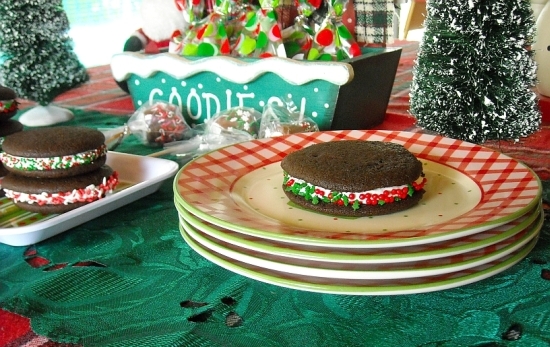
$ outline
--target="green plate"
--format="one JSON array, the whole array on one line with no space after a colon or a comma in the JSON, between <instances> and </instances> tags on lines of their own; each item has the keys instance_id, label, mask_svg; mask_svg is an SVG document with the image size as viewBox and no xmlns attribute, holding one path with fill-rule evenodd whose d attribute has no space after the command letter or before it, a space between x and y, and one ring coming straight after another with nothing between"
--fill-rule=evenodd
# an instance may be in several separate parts
<instances>
[{"instance_id":1,"label":"green plate","mask_svg":"<svg viewBox=\"0 0 550 347\"><path fill-rule=\"evenodd\" d=\"M379 264L367 264L328 262L319 259L315 260L291 258L274 254L258 253L210 238L199 232L187 223L184 218L180 218L180 223L186 233L196 242L206 249L234 260L270 270L288 273L296 275L312 277L332 278L338 280L388 280L437 276L465 270L486 264L507 256L523 247L539 234L543 221L543 217L539 211L539 218L527 228L513 236L493 245L457 255L428 260Z\"/></svg>"},{"instance_id":2,"label":"green plate","mask_svg":"<svg viewBox=\"0 0 550 347\"><path fill-rule=\"evenodd\" d=\"M243 276L263 282L279 286L306 291L335 294L358 295L390 295L423 293L453 288L476 282L497 274L511 267L526 257L536 244L538 238L535 238L522 248L502 258L483 265L465 270L437 276L392 280L357 280L335 279L296 275L262 268L226 257L203 247L191 238L180 225L181 234L190 247L207 259L218 265Z\"/></svg>"},{"instance_id":3,"label":"green plate","mask_svg":"<svg viewBox=\"0 0 550 347\"><path fill-rule=\"evenodd\" d=\"M450 240L413 246L378 249L380 248L365 249L361 248L354 248L344 249L325 246L320 247L281 242L255 237L225 229L195 217L175 200L175 204L181 218L198 233L216 243L239 247L242 252L274 255L291 258L316 261L356 264L371 264L398 263L434 259L454 256L488 247L504 241L520 233L530 229L540 220L541 208L540 203L537 208L523 216L508 223L482 232Z\"/></svg>"}]
</instances>

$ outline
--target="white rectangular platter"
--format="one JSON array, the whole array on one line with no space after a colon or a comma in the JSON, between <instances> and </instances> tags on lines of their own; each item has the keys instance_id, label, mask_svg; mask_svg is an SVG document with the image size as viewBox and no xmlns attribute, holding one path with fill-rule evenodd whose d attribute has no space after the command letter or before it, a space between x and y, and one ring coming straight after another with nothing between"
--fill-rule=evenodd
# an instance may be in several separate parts
<instances>
[{"instance_id":1,"label":"white rectangular platter","mask_svg":"<svg viewBox=\"0 0 550 347\"><path fill-rule=\"evenodd\" d=\"M153 193L158 190L163 182L174 175L178 169L178 163L166 159L147 157L116 152L108 152L107 164L117 171L122 187L104 198L68 212L55 215L45 215L35 214L34 219L30 212L23 216L20 209L14 205L0 209L0 242L12 246L26 246L39 242L132 202ZM21 223L21 219L31 219L36 221L27 223ZM10 218L9 214L21 215L16 218ZM8 201L6 197L1 201Z\"/></svg>"}]
</instances>

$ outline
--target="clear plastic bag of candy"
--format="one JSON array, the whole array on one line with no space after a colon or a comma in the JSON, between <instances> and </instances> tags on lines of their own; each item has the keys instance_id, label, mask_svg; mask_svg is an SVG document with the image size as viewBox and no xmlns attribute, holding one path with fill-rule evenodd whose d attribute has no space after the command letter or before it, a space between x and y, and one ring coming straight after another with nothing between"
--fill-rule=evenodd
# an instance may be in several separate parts
<instances>
[{"instance_id":1,"label":"clear plastic bag of candy","mask_svg":"<svg viewBox=\"0 0 550 347\"><path fill-rule=\"evenodd\" d=\"M190 138L193 134L193 129L190 128L186 122L179 107L173 104L161 101L154 101L143 104L130 118L127 124L131 134L139 138L143 144L153 147L161 147L170 142L179 141Z\"/></svg>"},{"instance_id":2,"label":"clear plastic bag of candy","mask_svg":"<svg viewBox=\"0 0 550 347\"><path fill-rule=\"evenodd\" d=\"M288 105L269 104L264 107L261 120L259 134L259 138L267 138L296 133L319 131L319 127L312 119L304 117L300 112L294 108L292 104Z\"/></svg>"},{"instance_id":3,"label":"clear plastic bag of candy","mask_svg":"<svg viewBox=\"0 0 550 347\"><path fill-rule=\"evenodd\" d=\"M180 157L191 158L216 149L222 147L241 142L252 140L258 137L258 133L262 114L258 111L252 108L244 107L235 107L217 113L211 118L204 123L198 125L193 129L194 137L186 140L168 143L164 145L164 150L155 155L171 154Z\"/></svg>"},{"instance_id":4,"label":"clear plastic bag of candy","mask_svg":"<svg viewBox=\"0 0 550 347\"><path fill-rule=\"evenodd\" d=\"M252 108L246 107L235 107L219 112L210 119L205 122L205 134L210 135L236 136L239 135L252 138L257 138L262 114L258 111Z\"/></svg>"}]
</instances>

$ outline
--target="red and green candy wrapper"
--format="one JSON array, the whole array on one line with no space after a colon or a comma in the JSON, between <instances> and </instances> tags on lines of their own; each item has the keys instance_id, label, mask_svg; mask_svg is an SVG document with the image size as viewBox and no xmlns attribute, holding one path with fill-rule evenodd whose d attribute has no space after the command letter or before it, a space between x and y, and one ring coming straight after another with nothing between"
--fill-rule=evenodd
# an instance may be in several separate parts
<instances>
[{"instance_id":1,"label":"red and green candy wrapper","mask_svg":"<svg viewBox=\"0 0 550 347\"><path fill-rule=\"evenodd\" d=\"M205 0L174 0L177 9L181 12L185 22L187 30L193 26L197 22L203 18L205 13ZM184 36L180 30L175 30L172 35L169 44L169 53L181 54L183 46Z\"/></svg>"},{"instance_id":2,"label":"red and green candy wrapper","mask_svg":"<svg viewBox=\"0 0 550 347\"><path fill-rule=\"evenodd\" d=\"M295 24L283 30L283 39L287 57L295 59L305 59L313 43L314 30L307 24L307 18L320 6L321 2L318 0L299 0L297 6L298 15L295 19Z\"/></svg>"},{"instance_id":3,"label":"red and green candy wrapper","mask_svg":"<svg viewBox=\"0 0 550 347\"><path fill-rule=\"evenodd\" d=\"M182 12L185 22L191 25L204 18L205 14L205 0L175 0L176 8Z\"/></svg>"},{"instance_id":4,"label":"red and green candy wrapper","mask_svg":"<svg viewBox=\"0 0 550 347\"><path fill-rule=\"evenodd\" d=\"M233 29L229 23L228 18L235 5L232 0L216 0L213 12L208 15L200 21L195 24L186 32L182 41L181 50L181 55L188 56L199 56L204 57L222 55L228 55L231 53L230 40L230 34Z\"/></svg>"},{"instance_id":5,"label":"red and green candy wrapper","mask_svg":"<svg viewBox=\"0 0 550 347\"><path fill-rule=\"evenodd\" d=\"M299 15L300 15L307 18L311 16L313 12L320 8L323 0L297 0L297 6Z\"/></svg>"},{"instance_id":6,"label":"red and green candy wrapper","mask_svg":"<svg viewBox=\"0 0 550 347\"><path fill-rule=\"evenodd\" d=\"M170 142L181 141L188 137L192 130L187 124L184 119L180 108L175 105L161 101L154 101L143 104L129 119L128 122L128 127L131 133L140 139L143 144L154 147L158 147Z\"/></svg>"},{"instance_id":7,"label":"red and green candy wrapper","mask_svg":"<svg viewBox=\"0 0 550 347\"><path fill-rule=\"evenodd\" d=\"M254 57L258 58L275 56L286 57L280 25L277 20L277 15L274 9L278 6L278 0L260 0L261 8L255 11L248 11L240 16L239 21L241 22L242 28L235 42L233 49L233 55L240 57Z\"/></svg>"},{"instance_id":8,"label":"red and green candy wrapper","mask_svg":"<svg viewBox=\"0 0 550 347\"><path fill-rule=\"evenodd\" d=\"M301 17L297 17L294 25L283 30L283 34L285 50L288 58L300 60L304 60L312 46L314 33L309 26L305 23L305 19Z\"/></svg>"},{"instance_id":9,"label":"red and green candy wrapper","mask_svg":"<svg viewBox=\"0 0 550 347\"><path fill-rule=\"evenodd\" d=\"M180 54L181 54L182 49L183 45L183 35L180 30L175 30L172 35L170 40L168 49L169 53Z\"/></svg>"},{"instance_id":10,"label":"red and green candy wrapper","mask_svg":"<svg viewBox=\"0 0 550 347\"><path fill-rule=\"evenodd\" d=\"M315 34L313 45L307 56L307 60L335 60L339 61L355 57L361 55L361 51L360 47L353 36L342 21L342 16L347 4L347 0L326 0L327 8L328 9L326 17Z\"/></svg>"}]
</instances>

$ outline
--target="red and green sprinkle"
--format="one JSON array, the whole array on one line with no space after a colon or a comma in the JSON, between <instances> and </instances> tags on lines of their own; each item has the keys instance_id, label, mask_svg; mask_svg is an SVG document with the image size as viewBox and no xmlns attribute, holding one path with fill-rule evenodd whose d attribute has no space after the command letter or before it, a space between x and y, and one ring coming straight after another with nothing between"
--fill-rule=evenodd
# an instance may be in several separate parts
<instances>
[{"instance_id":1,"label":"red and green sprinkle","mask_svg":"<svg viewBox=\"0 0 550 347\"><path fill-rule=\"evenodd\" d=\"M7 113L15 111L18 109L18 102L15 100L0 100L0 113Z\"/></svg>"},{"instance_id":2,"label":"red and green sprinkle","mask_svg":"<svg viewBox=\"0 0 550 347\"><path fill-rule=\"evenodd\" d=\"M0 153L0 160L5 166L25 171L40 171L62 169L68 169L75 166L90 164L107 153L107 146L104 144L93 150L83 152L73 155L60 156L54 157L34 158L22 157L10 155L4 152Z\"/></svg>"},{"instance_id":3,"label":"red and green sprinkle","mask_svg":"<svg viewBox=\"0 0 550 347\"><path fill-rule=\"evenodd\" d=\"M5 189L6 196L16 202L21 202L31 204L36 204L40 206L47 205L66 205L74 203L87 203L95 201L105 197L105 196L113 191L119 182L118 174L115 170L110 177L103 177L103 182L97 186L92 184L87 186L87 187L66 192L50 193L31 194Z\"/></svg>"},{"instance_id":4,"label":"red and green sprinkle","mask_svg":"<svg viewBox=\"0 0 550 347\"><path fill-rule=\"evenodd\" d=\"M323 187L315 186L300 179L291 176L284 172L284 177L283 181L284 189L304 198L314 204L322 203L330 203L342 206L350 206L355 210L359 209L361 205L382 205L403 200L412 195L423 188L426 182L425 176L420 183L416 182L399 186L382 188L363 192L342 192L332 191Z\"/></svg>"}]
</instances>

